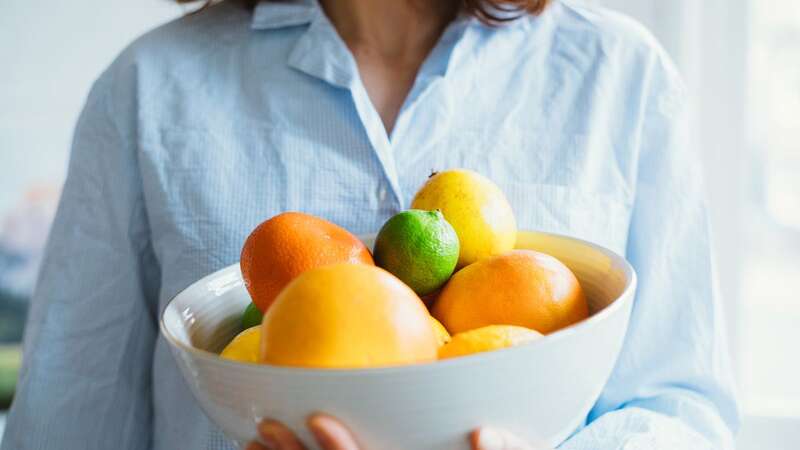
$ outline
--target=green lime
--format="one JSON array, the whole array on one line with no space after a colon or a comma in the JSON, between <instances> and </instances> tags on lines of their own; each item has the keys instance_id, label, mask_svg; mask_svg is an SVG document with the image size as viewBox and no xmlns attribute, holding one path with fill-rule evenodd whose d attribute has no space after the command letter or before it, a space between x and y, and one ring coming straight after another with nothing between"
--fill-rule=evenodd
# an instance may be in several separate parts
<instances>
[{"instance_id":1,"label":"green lime","mask_svg":"<svg viewBox=\"0 0 800 450\"><path fill-rule=\"evenodd\" d=\"M244 311L243 315L241 320L243 329L247 329L261 324L263 316L262 312L251 302Z\"/></svg>"},{"instance_id":2,"label":"green lime","mask_svg":"<svg viewBox=\"0 0 800 450\"><path fill-rule=\"evenodd\" d=\"M425 211L412 209L396 214L385 223L377 235L373 255L376 264L390 272L408 285L420 296L433 292L447 282L453 272L458 261L460 247L458 237L454 229L445 219L440 211Z\"/></svg>"}]
</instances>

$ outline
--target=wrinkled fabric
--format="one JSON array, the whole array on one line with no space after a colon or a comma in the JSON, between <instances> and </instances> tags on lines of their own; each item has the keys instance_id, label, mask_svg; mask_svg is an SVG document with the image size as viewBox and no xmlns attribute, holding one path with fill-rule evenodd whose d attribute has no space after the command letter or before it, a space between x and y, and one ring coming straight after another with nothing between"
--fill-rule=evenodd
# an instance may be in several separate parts
<instances>
[{"instance_id":1,"label":"wrinkled fabric","mask_svg":"<svg viewBox=\"0 0 800 450\"><path fill-rule=\"evenodd\" d=\"M633 21L611 12L557 2L543 14L494 29L462 16L450 25L422 67L391 134L387 134L361 82L354 59L314 0L260 5L253 12L232 1L155 29L131 45L95 83L76 129L68 176L49 242L26 333L24 367L2 446L2 450L232 449L194 401L157 329L159 315L171 297L198 279L237 260L246 235L261 221L281 211L298 210L322 216L357 233L374 232L393 214L409 206L412 195L432 171L456 167L472 168L495 180L508 195L521 228L565 234L592 241L626 255L639 274L639 287L624 347L612 375L581 429L560 447L566 450L730 448L737 417L712 260L696 150L684 143L684 88L672 64L647 32Z\"/></svg>"}]
</instances>

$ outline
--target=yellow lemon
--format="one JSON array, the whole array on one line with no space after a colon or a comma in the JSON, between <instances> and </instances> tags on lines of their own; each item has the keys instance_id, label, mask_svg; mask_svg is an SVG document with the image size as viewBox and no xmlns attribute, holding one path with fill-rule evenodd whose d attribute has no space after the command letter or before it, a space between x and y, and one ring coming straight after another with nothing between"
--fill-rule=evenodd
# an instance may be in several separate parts
<instances>
[{"instance_id":1,"label":"yellow lemon","mask_svg":"<svg viewBox=\"0 0 800 450\"><path fill-rule=\"evenodd\" d=\"M491 351L518 345L538 339L543 336L536 331L523 327L508 325L492 325L452 335L451 341L439 348L439 358L444 359Z\"/></svg>"},{"instance_id":2,"label":"yellow lemon","mask_svg":"<svg viewBox=\"0 0 800 450\"><path fill-rule=\"evenodd\" d=\"M258 363L259 350L261 335L261 325L248 328L237 335L223 350L220 355L220 357L240 362Z\"/></svg>"},{"instance_id":3,"label":"yellow lemon","mask_svg":"<svg viewBox=\"0 0 800 450\"><path fill-rule=\"evenodd\" d=\"M426 210L440 210L446 219L456 231L460 244L458 267L463 267L481 259L500 254L513 249L516 243L517 225L511 206L500 188L487 178L475 172L464 169L454 169L433 174L416 194L411 204L411 208Z\"/></svg>"},{"instance_id":4,"label":"yellow lemon","mask_svg":"<svg viewBox=\"0 0 800 450\"><path fill-rule=\"evenodd\" d=\"M437 319L430 315L430 321L435 333L438 344L440 346L445 344L451 340L451 337L449 333L446 329Z\"/></svg>"}]
</instances>

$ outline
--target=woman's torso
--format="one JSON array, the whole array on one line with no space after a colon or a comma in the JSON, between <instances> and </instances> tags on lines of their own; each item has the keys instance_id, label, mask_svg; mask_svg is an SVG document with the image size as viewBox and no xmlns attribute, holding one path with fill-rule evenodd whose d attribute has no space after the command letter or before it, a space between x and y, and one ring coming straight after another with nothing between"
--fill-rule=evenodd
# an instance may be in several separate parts
<instances>
[{"instance_id":1,"label":"woman's torso","mask_svg":"<svg viewBox=\"0 0 800 450\"><path fill-rule=\"evenodd\" d=\"M349 55L313 2L299 2L290 7L259 6L254 15L232 3L163 27L138 41L114 64L116 98L132 113L129 122L136 134L139 167L153 250L161 269L158 312L172 296L202 276L237 261L246 235L260 222L281 211L296 210L318 215L357 233L375 232L389 216L409 206L411 197L432 171L465 166L492 178L506 193L515 211L520 228L562 233L593 241L624 254L634 192L644 84L649 42L637 27L609 14L574 9L558 2L540 18L527 18L496 30L471 21L458 22L449 29L424 66L389 140L361 85ZM154 448L223 448L217 436L192 401L163 340L159 338L153 364Z\"/></svg>"}]
</instances>

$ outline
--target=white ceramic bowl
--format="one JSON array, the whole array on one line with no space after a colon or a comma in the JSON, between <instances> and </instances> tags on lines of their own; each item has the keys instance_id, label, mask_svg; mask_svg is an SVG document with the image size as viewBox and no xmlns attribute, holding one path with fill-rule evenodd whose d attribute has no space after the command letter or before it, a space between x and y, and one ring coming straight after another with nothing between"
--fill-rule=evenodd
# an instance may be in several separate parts
<instances>
[{"instance_id":1,"label":"white ceramic bowl","mask_svg":"<svg viewBox=\"0 0 800 450\"><path fill-rule=\"evenodd\" d=\"M591 318L520 347L422 365L356 370L315 370L237 363L219 358L216 353L238 332L240 313L251 300L242 283L239 265L232 265L198 281L176 296L164 311L161 327L187 383L207 415L231 438L242 445L255 437L255 425L262 416L278 419L292 428L312 448L316 448L303 423L310 413L321 411L337 416L349 426L367 450L447 450L468 449L466 435L478 425L498 425L528 440L558 445L581 424L603 388L616 361L626 331L637 279L630 265L617 254L588 242L552 234L521 232L516 247L541 251L557 257L575 273L589 299ZM371 248L372 238L363 239Z\"/></svg>"}]
</instances>

